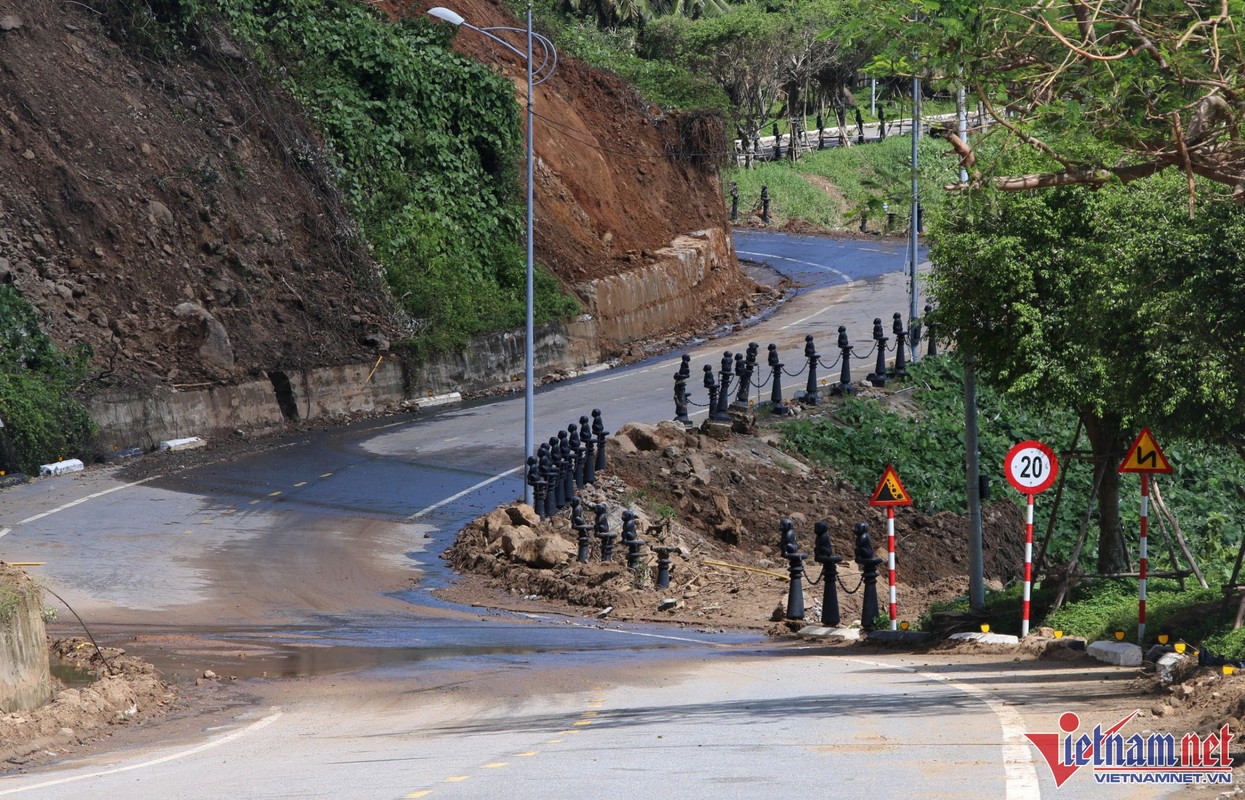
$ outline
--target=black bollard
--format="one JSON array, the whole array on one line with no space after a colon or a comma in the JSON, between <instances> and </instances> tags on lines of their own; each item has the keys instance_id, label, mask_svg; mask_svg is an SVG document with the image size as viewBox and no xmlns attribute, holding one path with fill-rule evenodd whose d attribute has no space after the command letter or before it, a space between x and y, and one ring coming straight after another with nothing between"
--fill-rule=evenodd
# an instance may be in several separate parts
<instances>
[{"instance_id":1,"label":"black bollard","mask_svg":"<svg viewBox=\"0 0 1245 800\"><path fill-rule=\"evenodd\" d=\"M808 377L804 395L799 400L806 405L816 405L820 403L817 368L819 358L815 348L814 340L812 335L806 335L805 340L804 356L808 361Z\"/></svg>"},{"instance_id":2,"label":"black bollard","mask_svg":"<svg viewBox=\"0 0 1245 800\"><path fill-rule=\"evenodd\" d=\"M738 387L733 405L746 411L749 406L749 397L752 384L752 379L756 368L759 346L755 341L748 345L745 356L736 355L736 371L738 378Z\"/></svg>"},{"instance_id":3,"label":"black bollard","mask_svg":"<svg viewBox=\"0 0 1245 800\"><path fill-rule=\"evenodd\" d=\"M549 444L550 459L552 470L550 477L551 486L550 491L553 497L553 505L555 512L559 511L565 506L567 499L565 494L564 467L562 461L562 452L560 443L557 437L550 437Z\"/></svg>"},{"instance_id":4,"label":"black bollard","mask_svg":"<svg viewBox=\"0 0 1245 800\"><path fill-rule=\"evenodd\" d=\"M861 567L863 587L861 625L866 632L874 630L874 623L879 613L879 609L876 584L878 577L877 567L882 563L882 559L875 557L867 523L860 522L855 527L856 542L855 547L855 562Z\"/></svg>"},{"instance_id":5,"label":"black bollard","mask_svg":"<svg viewBox=\"0 0 1245 800\"><path fill-rule=\"evenodd\" d=\"M798 547L796 541L793 521L789 519L782 519L780 522L780 552L783 558L787 557L789 553L798 552Z\"/></svg>"},{"instance_id":6,"label":"black bollard","mask_svg":"<svg viewBox=\"0 0 1245 800\"><path fill-rule=\"evenodd\" d=\"M637 519L634 513L627 509L622 512L622 529L621 542L628 547L627 558L627 568L632 571L639 569L641 557L641 549L646 543L639 538L636 529L636 523Z\"/></svg>"},{"instance_id":7,"label":"black bollard","mask_svg":"<svg viewBox=\"0 0 1245 800\"><path fill-rule=\"evenodd\" d=\"M720 396L719 388L713 372L712 366L706 364L703 369L704 373L703 385L707 390L709 397L709 420L719 422L729 422L730 418L728 414L718 411Z\"/></svg>"},{"instance_id":8,"label":"black bollard","mask_svg":"<svg viewBox=\"0 0 1245 800\"><path fill-rule=\"evenodd\" d=\"M679 370L674 376L675 385L674 389L675 415L675 421L680 423L687 427L691 427L693 423L688 415L688 405L690 398L687 388L687 381L690 376L690 355L683 354Z\"/></svg>"},{"instance_id":9,"label":"black bollard","mask_svg":"<svg viewBox=\"0 0 1245 800\"><path fill-rule=\"evenodd\" d=\"M556 472L552 462L552 453L550 447L547 443L542 443L538 451L540 474L544 483L543 514L544 518L550 518L556 514L556 489L553 478Z\"/></svg>"},{"instance_id":10,"label":"black bollard","mask_svg":"<svg viewBox=\"0 0 1245 800\"><path fill-rule=\"evenodd\" d=\"M731 221L736 221L738 218L739 194L737 183L732 180L730 189L731 205L730 217Z\"/></svg>"},{"instance_id":11,"label":"black bollard","mask_svg":"<svg viewBox=\"0 0 1245 800\"><path fill-rule=\"evenodd\" d=\"M803 596L802 579L804 572L803 562L807 558L806 554L798 552L792 520L784 519L780 524L783 557L789 561L789 587L786 612L786 619L795 620L803 620L805 614Z\"/></svg>"},{"instance_id":12,"label":"black bollard","mask_svg":"<svg viewBox=\"0 0 1245 800\"><path fill-rule=\"evenodd\" d=\"M887 381L886 366L886 346L888 341L880 318L875 318L874 323L873 336L877 353L875 370L865 377L874 387L884 387Z\"/></svg>"},{"instance_id":13,"label":"black bollard","mask_svg":"<svg viewBox=\"0 0 1245 800\"><path fill-rule=\"evenodd\" d=\"M774 141L773 157L772 160L777 161L781 158L781 136L776 121L773 125L772 130Z\"/></svg>"},{"instance_id":14,"label":"black bollard","mask_svg":"<svg viewBox=\"0 0 1245 800\"><path fill-rule=\"evenodd\" d=\"M890 373L890 378L901 380L906 378L906 351L908 344L908 332L904 330L901 312L896 312L893 316L893 322L892 331L897 341L895 362Z\"/></svg>"},{"instance_id":15,"label":"black bollard","mask_svg":"<svg viewBox=\"0 0 1245 800\"><path fill-rule=\"evenodd\" d=\"M883 107L879 106L877 110L879 133L878 141L884 140L886 135L885 112Z\"/></svg>"},{"instance_id":16,"label":"black bollard","mask_svg":"<svg viewBox=\"0 0 1245 800\"><path fill-rule=\"evenodd\" d=\"M584 467L584 480L587 485L595 484L596 479L595 472L595 444L588 416L582 414L579 420L580 426L579 435L581 443L585 446Z\"/></svg>"},{"instance_id":17,"label":"black bollard","mask_svg":"<svg viewBox=\"0 0 1245 800\"><path fill-rule=\"evenodd\" d=\"M715 409L719 417L729 419L728 411L729 407L731 379L735 376L732 369L733 357L730 351L726 351L722 357L719 375L720 381L718 403Z\"/></svg>"},{"instance_id":18,"label":"black bollard","mask_svg":"<svg viewBox=\"0 0 1245 800\"><path fill-rule=\"evenodd\" d=\"M610 434L605 429L600 409L593 409L592 414L593 419L592 424L592 431L596 441L596 457L595 470L599 472L605 470L606 466L606 458L605 447L606 437Z\"/></svg>"},{"instance_id":19,"label":"black bollard","mask_svg":"<svg viewBox=\"0 0 1245 800\"><path fill-rule=\"evenodd\" d=\"M594 526L586 523L583 514L583 507L580 499L576 497L571 500L571 527L577 532L578 540L577 562L586 564L590 559L590 533L594 530Z\"/></svg>"},{"instance_id":20,"label":"black bollard","mask_svg":"<svg viewBox=\"0 0 1245 800\"><path fill-rule=\"evenodd\" d=\"M737 352L734 356L733 371L735 381L730 393L733 397L727 396L727 409L747 409L747 384L744 379L745 365L744 355ZM741 402L738 396L740 392L744 392L744 398Z\"/></svg>"},{"instance_id":21,"label":"black bollard","mask_svg":"<svg viewBox=\"0 0 1245 800\"><path fill-rule=\"evenodd\" d=\"M761 188L760 198L762 213L762 224L768 225L770 221L770 215L769 211L770 205L770 200L767 186L763 185Z\"/></svg>"},{"instance_id":22,"label":"black bollard","mask_svg":"<svg viewBox=\"0 0 1245 800\"><path fill-rule=\"evenodd\" d=\"M609 532L608 510L604 504L595 504L594 509L595 519L593 527L594 535L601 541L601 562L612 562L613 544L618 535Z\"/></svg>"},{"instance_id":23,"label":"black bollard","mask_svg":"<svg viewBox=\"0 0 1245 800\"><path fill-rule=\"evenodd\" d=\"M838 331L837 345L841 352L841 369L839 382L831 388L831 395L848 395L855 394L857 390L852 384L850 364L851 360L851 345L847 335L845 326L839 326Z\"/></svg>"},{"instance_id":24,"label":"black bollard","mask_svg":"<svg viewBox=\"0 0 1245 800\"><path fill-rule=\"evenodd\" d=\"M544 510L544 497L546 482L541 478L539 461L536 456L529 456L526 461L526 484L532 488L533 506L541 520L545 519Z\"/></svg>"},{"instance_id":25,"label":"black bollard","mask_svg":"<svg viewBox=\"0 0 1245 800\"><path fill-rule=\"evenodd\" d=\"M562 472L561 476L564 508L575 494L575 486L573 473L574 467L574 461L567 431L558 431L558 445L561 449L562 459Z\"/></svg>"},{"instance_id":26,"label":"black bollard","mask_svg":"<svg viewBox=\"0 0 1245 800\"><path fill-rule=\"evenodd\" d=\"M814 560L823 566L822 580L823 584L823 596L821 621L823 625L830 627L840 626L841 619L837 591L837 565L843 561L843 557L835 554L829 532L829 525L823 521L814 525L815 547Z\"/></svg>"},{"instance_id":27,"label":"black bollard","mask_svg":"<svg viewBox=\"0 0 1245 800\"><path fill-rule=\"evenodd\" d=\"M926 330L925 334L928 343L927 356L934 357L938 355L937 342L933 324L929 318L933 310L931 305L926 305L924 309L925 313L924 324Z\"/></svg>"},{"instance_id":28,"label":"black bollard","mask_svg":"<svg viewBox=\"0 0 1245 800\"><path fill-rule=\"evenodd\" d=\"M670 580L671 553L679 551L679 547L669 546L656 546L653 548L657 553L658 559L657 564L658 570L655 585L656 588L668 588Z\"/></svg>"},{"instance_id":29,"label":"black bollard","mask_svg":"<svg viewBox=\"0 0 1245 800\"><path fill-rule=\"evenodd\" d=\"M863 117L859 107L855 107L855 119L858 132L857 143L860 144L865 144L864 124Z\"/></svg>"},{"instance_id":30,"label":"black bollard","mask_svg":"<svg viewBox=\"0 0 1245 800\"><path fill-rule=\"evenodd\" d=\"M818 150L824 150L824 121L822 115L818 114L816 118L816 122L818 131Z\"/></svg>"},{"instance_id":31,"label":"black bollard","mask_svg":"<svg viewBox=\"0 0 1245 800\"><path fill-rule=\"evenodd\" d=\"M576 490L583 489L585 485L583 472L585 449L580 439L578 425L571 423L567 429L572 461L572 482Z\"/></svg>"},{"instance_id":32,"label":"black bollard","mask_svg":"<svg viewBox=\"0 0 1245 800\"><path fill-rule=\"evenodd\" d=\"M768 347L768 365L771 369L772 385L770 404L771 411L777 416L786 416L790 412L783 403L783 396L781 382L783 365L780 361L776 345L771 343Z\"/></svg>"}]
</instances>

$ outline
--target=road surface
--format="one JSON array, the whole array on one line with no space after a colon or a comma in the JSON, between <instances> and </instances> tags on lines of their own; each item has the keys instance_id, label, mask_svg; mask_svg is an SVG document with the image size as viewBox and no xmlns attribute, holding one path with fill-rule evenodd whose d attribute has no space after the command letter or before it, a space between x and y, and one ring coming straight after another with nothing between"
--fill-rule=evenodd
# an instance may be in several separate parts
<instances>
[{"instance_id":1,"label":"road surface","mask_svg":"<svg viewBox=\"0 0 1245 800\"><path fill-rule=\"evenodd\" d=\"M257 701L206 717L202 728L164 742L160 729L119 734L119 748L0 779L0 796L143 798L438 798L582 796L699 798L776 796L1033 798L1055 792L1050 777L1023 738L1024 731L1052 731L1069 704L1110 701L1120 672L971 662L771 643L752 634L603 624L593 621L485 612L437 603L427 592L447 577L436 556L464 522L518 495L523 411L518 397L296 436L239 459L127 483L104 469L73 479L41 480L0 494L0 558L48 562L37 575L68 600L103 638L183 642L146 653L168 671L201 669L205 652L236 651L249 657L215 665L222 674L303 676L303 681L244 680ZM824 342L841 323L866 340L873 319L907 307L901 245L747 236L738 245L795 274L808 288L755 328L698 346L693 364L708 363L752 340L798 351L807 332ZM551 433L599 406L609 426L668 418L676 353L623 369L543 388L537 395L537 431ZM1145 792L1114 792L1083 781L1061 788L1059 797L1146 797Z\"/></svg>"}]
</instances>

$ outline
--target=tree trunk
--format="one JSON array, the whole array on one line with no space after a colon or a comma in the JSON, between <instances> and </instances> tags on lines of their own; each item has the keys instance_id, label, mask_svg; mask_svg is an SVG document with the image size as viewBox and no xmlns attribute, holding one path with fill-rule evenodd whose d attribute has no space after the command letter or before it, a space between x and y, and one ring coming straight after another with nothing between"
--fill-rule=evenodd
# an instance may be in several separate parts
<instances>
[{"instance_id":1,"label":"tree trunk","mask_svg":"<svg viewBox=\"0 0 1245 800\"><path fill-rule=\"evenodd\" d=\"M1120 475L1118 470L1124 451L1125 442L1119 421L1103 419L1084 411L1081 415L1092 450L1095 464L1105 464L1106 469L1103 475L1098 495L1099 528L1097 573L1125 572L1129 561L1124 548L1124 538L1120 513Z\"/></svg>"}]
</instances>

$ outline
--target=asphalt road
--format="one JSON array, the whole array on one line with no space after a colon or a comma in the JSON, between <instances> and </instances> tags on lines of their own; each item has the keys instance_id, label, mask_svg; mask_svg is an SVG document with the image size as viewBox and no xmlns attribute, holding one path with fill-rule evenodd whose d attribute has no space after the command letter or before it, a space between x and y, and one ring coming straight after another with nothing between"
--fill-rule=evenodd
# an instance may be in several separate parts
<instances>
[{"instance_id":1,"label":"asphalt road","mask_svg":"<svg viewBox=\"0 0 1245 800\"><path fill-rule=\"evenodd\" d=\"M435 556L464 522L521 493L522 400L516 397L294 437L242 458L128 484L102 469L77 478L44 480L0 493L0 558L48 562L36 572L105 638L143 636L150 642L189 632L210 648L237 647L251 656L219 671L312 676L297 682L254 681L247 686L265 701L175 741L134 740L124 748L0 779L0 796L143 798L287 797L384 798L513 796L676 797L836 796L1035 798L1054 787L1022 737L1023 730L1050 730L1077 690L1053 698L1042 683L1015 684L1009 666L995 671L928 666L892 653L864 659L839 651L774 646L750 634L667 629L484 612L436 603L426 592L447 576ZM747 236L738 246L792 272L809 286L759 326L696 347L693 364L716 363L723 349L773 341L797 359L807 332L826 342L840 323L867 341L873 318L908 307L900 244ZM545 388L536 394L537 433L550 434L598 406L608 425L668 419L676 354ZM165 670L193 669L204 653L190 644L151 653ZM1060 790L1060 797L1149 796L1135 792L1111 793L1085 782ZM1113 691L1109 679L1080 672L1085 698Z\"/></svg>"}]
</instances>

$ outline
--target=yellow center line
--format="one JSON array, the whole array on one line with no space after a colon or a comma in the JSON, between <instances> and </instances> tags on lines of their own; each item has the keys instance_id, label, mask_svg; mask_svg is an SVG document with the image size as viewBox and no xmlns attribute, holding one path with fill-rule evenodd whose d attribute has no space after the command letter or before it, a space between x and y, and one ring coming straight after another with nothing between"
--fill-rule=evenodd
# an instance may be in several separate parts
<instances>
[{"instance_id":1,"label":"yellow center line","mask_svg":"<svg viewBox=\"0 0 1245 800\"><path fill-rule=\"evenodd\" d=\"M419 791L413 792L405 796L406 800L414 800L425 797L430 794L431 794L431 790L421 790Z\"/></svg>"},{"instance_id":2,"label":"yellow center line","mask_svg":"<svg viewBox=\"0 0 1245 800\"><path fill-rule=\"evenodd\" d=\"M257 504L261 501L257 499L255 500L250 501L250 504L255 505L253 504Z\"/></svg>"},{"instance_id":3,"label":"yellow center line","mask_svg":"<svg viewBox=\"0 0 1245 800\"><path fill-rule=\"evenodd\" d=\"M553 739L555 740L550 740L546 741L546 744L556 744L563 743L564 740L560 739Z\"/></svg>"},{"instance_id":4,"label":"yellow center line","mask_svg":"<svg viewBox=\"0 0 1245 800\"><path fill-rule=\"evenodd\" d=\"M279 495L282 493L279 489L278 491L271 492L268 496L270 497L274 497Z\"/></svg>"},{"instance_id":5,"label":"yellow center line","mask_svg":"<svg viewBox=\"0 0 1245 800\"><path fill-rule=\"evenodd\" d=\"M484 769L496 769L503 768L510 765L506 762L494 762L483 766Z\"/></svg>"},{"instance_id":6,"label":"yellow center line","mask_svg":"<svg viewBox=\"0 0 1245 800\"><path fill-rule=\"evenodd\" d=\"M460 776L454 776L446 778L444 782L450 783L455 782L460 782L468 780L471 777L467 775Z\"/></svg>"},{"instance_id":7,"label":"yellow center line","mask_svg":"<svg viewBox=\"0 0 1245 800\"><path fill-rule=\"evenodd\" d=\"M586 711L581 714L581 717L596 717L598 712L594 711Z\"/></svg>"},{"instance_id":8,"label":"yellow center line","mask_svg":"<svg viewBox=\"0 0 1245 800\"><path fill-rule=\"evenodd\" d=\"M302 481L295 484L294 485L295 488L301 487L307 485L307 481Z\"/></svg>"},{"instance_id":9,"label":"yellow center line","mask_svg":"<svg viewBox=\"0 0 1245 800\"><path fill-rule=\"evenodd\" d=\"M530 751L522 753L516 754L516 757L529 757L537 755L539 751Z\"/></svg>"},{"instance_id":10,"label":"yellow center line","mask_svg":"<svg viewBox=\"0 0 1245 800\"><path fill-rule=\"evenodd\" d=\"M318 477L322 478L326 478L331 476L335 473L329 472L322 474Z\"/></svg>"},{"instance_id":11,"label":"yellow center line","mask_svg":"<svg viewBox=\"0 0 1245 800\"><path fill-rule=\"evenodd\" d=\"M593 720L581 720L573 723L574 726L585 726L593 724Z\"/></svg>"}]
</instances>

